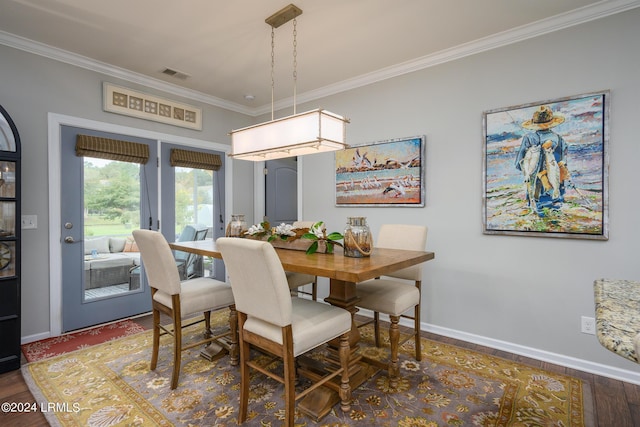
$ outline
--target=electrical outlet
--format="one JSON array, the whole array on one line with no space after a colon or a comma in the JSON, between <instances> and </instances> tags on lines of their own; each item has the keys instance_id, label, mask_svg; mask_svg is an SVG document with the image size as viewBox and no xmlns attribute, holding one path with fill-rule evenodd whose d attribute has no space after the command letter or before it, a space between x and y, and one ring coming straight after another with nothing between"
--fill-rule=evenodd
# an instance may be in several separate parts
<instances>
[{"instance_id":1,"label":"electrical outlet","mask_svg":"<svg viewBox=\"0 0 640 427\"><path fill-rule=\"evenodd\" d=\"M582 316L581 319L581 332L587 334L595 335L595 319L592 317Z\"/></svg>"}]
</instances>

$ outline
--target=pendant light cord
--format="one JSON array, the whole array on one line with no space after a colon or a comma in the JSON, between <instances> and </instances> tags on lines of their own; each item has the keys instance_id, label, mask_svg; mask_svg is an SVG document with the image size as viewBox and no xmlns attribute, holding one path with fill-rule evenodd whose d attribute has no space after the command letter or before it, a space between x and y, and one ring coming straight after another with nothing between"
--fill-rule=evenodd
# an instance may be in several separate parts
<instances>
[{"instance_id":1,"label":"pendant light cord","mask_svg":"<svg viewBox=\"0 0 640 427\"><path fill-rule=\"evenodd\" d=\"M297 20L295 17L293 20L293 80L294 84L293 103L293 114L296 115L296 107L297 103L296 99L297 95Z\"/></svg>"},{"instance_id":2,"label":"pendant light cord","mask_svg":"<svg viewBox=\"0 0 640 427\"><path fill-rule=\"evenodd\" d=\"M293 20L293 89L293 114L296 115L297 95L297 20L295 17ZM275 86L275 77L274 79L275 69L275 28L272 24L271 29L271 120L274 121L274 108Z\"/></svg>"},{"instance_id":3,"label":"pendant light cord","mask_svg":"<svg viewBox=\"0 0 640 427\"><path fill-rule=\"evenodd\" d=\"M275 35L274 28L275 27L271 26L271 120L274 120L274 78L275 56L274 51L275 41Z\"/></svg>"}]
</instances>

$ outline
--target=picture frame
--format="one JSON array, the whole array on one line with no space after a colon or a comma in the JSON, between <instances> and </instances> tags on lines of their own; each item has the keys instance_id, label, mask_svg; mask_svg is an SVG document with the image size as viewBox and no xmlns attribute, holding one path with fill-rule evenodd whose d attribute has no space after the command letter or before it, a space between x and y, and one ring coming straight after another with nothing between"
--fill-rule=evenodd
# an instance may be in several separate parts
<instances>
[{"instance_id":1,"label":"picture frame","mask_svg":"<svg viewBox=\"0 0 640 427\"><path fill-rule=\"evenodd\" d=\"M391 139L355 146L335 152L335 194L336 206L403 207L425 207L425 156L426 136L413 136L404 138Z\"/></svg>"},{"instance_id":2,"label":"picture frame","mask_svg":"<svg viewBox=\"0 0 640 427\"><path fill-rule=\"evenodd\" d=\"M484 234L608 240L608 227L609 111L610 91L603 91L485 111L483 115L482 220Z\"/></svg>"},{"instance_id":3,"label":"picture frame","mask_svg":"<svg viewBox=\"0 0 640 427\"><path fill-rule=\"evenodd\" d=\"M109 112L137 118L149 120L186 128L197 130L202 130L202 109L194 106L155 96L112 84L107 82L103 82L103 110Z\"/></svg>"}]
</instances>

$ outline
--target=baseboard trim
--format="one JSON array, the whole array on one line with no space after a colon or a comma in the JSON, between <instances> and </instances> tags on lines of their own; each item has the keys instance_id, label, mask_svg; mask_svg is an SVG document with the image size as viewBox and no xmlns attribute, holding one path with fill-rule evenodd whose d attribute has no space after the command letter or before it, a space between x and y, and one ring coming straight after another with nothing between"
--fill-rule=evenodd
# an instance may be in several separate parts
<instances>
[{"instance_id":1,"label":"baseboard trim","mask_svg":"<svg viewBox=\"0 0 640 427\"><path fill-rule=\"evenodd\" d=\"M560 354L545 351L504 341L494 339L483 336L452 329L424 323L421 323L421 330L459 340L492 348L554 364L633 384L640 385L640 373L634 371L622 369ZM373 317L373 312L361 308L357 313L366 317ZM403 318L400 322L402 326L413 327L412 321ZM381 314L381 320L388 321L388 317Z\"/></svg>"},{"instance_id":2,"label":"baseboard trim","mask_svg":"<svg viewBox=\"0 0 640 427\"><path fill-rule=\"evenodd\" d=\"M26 336L21 337L21 345L29 344L30 343L41 340L49 338L52 336L49 330L47 332Z\"/></svg>"}]
</instances>

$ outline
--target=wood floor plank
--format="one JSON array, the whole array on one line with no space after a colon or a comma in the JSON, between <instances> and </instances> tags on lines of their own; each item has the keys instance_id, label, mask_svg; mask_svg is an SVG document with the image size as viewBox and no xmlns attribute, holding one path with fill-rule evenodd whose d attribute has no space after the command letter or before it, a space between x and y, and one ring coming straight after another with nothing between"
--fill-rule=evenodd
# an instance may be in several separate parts
<instances>
[{"instance_id":1,"label":"wood floor plank","mask_svg":"<svg viewBox=\"0 0 640 427\"><path fill-rule=\"evenodd\" d=\"M15 383L11 388L16 392L11 395L1 398L0 401L15 404L29 404L30 410L18 412L0 412L0 425L4 426L19 427L37 427L49 425L39 408L40 402L36 402L35 399L29 390L20 372L21 371L12 371L18 373L15 377ZM34 402L36 406L35 411L31 411ZM8 374L2 374L3 377Z\"/></svg>"},{"instance_id":2,"label":"wood floor plank","mask_svg":"<svg viewBox=\"0 0 640 427\"><path fill-rule=\"evenodd\" d=\"M0 401L5 402L9 398L22 390L25 387L19 383L25 381L23 380L19 370L15 370L1 375L0 378Z\"/></svg>"},{"instance_id":3,"label":"wood floor plank","mask_svg":"<svg viewBox=\"0 0 640 427\"><path fill-rule=\"evenodd\" d=\"M546 362L542 362L541 367L542 369L547 370L554 373L566 375L567 371L566 367L561 366Z\"/></svg>"},{"instance_id":4,"label":"wood floor plank","mask_svg":"<svg viewBox=\"0 0 640 427\"><path fill-rule=\"evenodd\" d=\"M634 427L630 408L626 396L624 384L620 381L604 377L596 376L594 383L594 396L598 421L598 425L604 426L629 427Z\"/></svg>"},{"instance_id":5,"label":"wood floor plank","mask_svg":"<svg viewBox=\"0 0 640 427\"><path fill-rule=\"evenodd\" d=\"M634 402L638 405L640 405L640 387L629 383L624 382L626 383L623 383L628 402Z\"/></svg>"}]
</instances>

